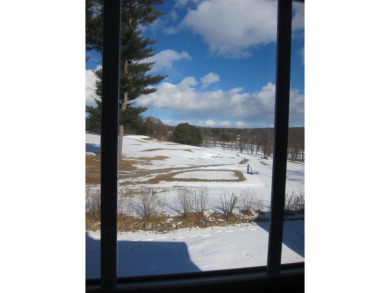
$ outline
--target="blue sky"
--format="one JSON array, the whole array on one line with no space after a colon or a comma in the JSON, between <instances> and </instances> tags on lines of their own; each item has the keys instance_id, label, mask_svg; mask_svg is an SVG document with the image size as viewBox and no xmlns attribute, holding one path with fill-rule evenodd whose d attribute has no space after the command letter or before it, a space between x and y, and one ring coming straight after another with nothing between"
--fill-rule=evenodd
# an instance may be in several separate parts
<instances>
[{"instance_id":1,"label":"blue sky","mask_svg":"<svg viewBox=\"0 0 390 293\"><path fill-rule=\"evenodd\" d=\"M139 97L135 104L149 108L143 115L157 117L167 124L172 125L182 122L187 122L199 126L222 127L267 127L273 125L276 66L276 1L272 0L179 0L165 2L160 9L165 13L155 23L142 28L145 35L157 41L154 46L156 54L150 61L156 62L151 73L169 76L156 86L157 91L150 95ZM294 3L292 29L293 33L292 48L290 126L304 126L304 15L303 4ZM92 70L101 64L100 56L92 52L86 66L87 104L92 104L93 77Z\"/></svg>"}]
</instances>

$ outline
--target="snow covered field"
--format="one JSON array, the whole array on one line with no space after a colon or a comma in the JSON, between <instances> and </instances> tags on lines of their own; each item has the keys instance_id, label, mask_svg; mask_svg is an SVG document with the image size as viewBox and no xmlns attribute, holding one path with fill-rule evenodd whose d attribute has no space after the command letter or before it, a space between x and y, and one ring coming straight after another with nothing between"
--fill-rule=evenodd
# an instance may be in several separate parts
<instances>
[{"instance_id":1,"label":"snow covered field","mask_svg":"<svg viewBox=\"0 0 390 293\"><path fill-rule=\"evenodd\" d=\"M223 194L230 196L231 192L237 195L252 193L256 199L255 203L267 215L269 210L272 169L272 158L266 160L255 154L241 153L239 151L204 148L157 141L145 136L124 136L123 151L125 160L129 160L136 169L131 171L120 171L118 197L127 187L135 191L151 187L166 201L164 211L168 215L177 215L177 189L186 188L195 191L206 187L209 198L209 205L205 213L220 212L220 199ZM259 266L266 265L266 258L268 247L268 222L233 225L224 227L192 228L180 229L165 233L139 231L118 234L118 276L151 275ZM282 255L282 262L287 263L304 261L304 220L285 221ZM99 232L86 231L86 278L98 278L100 274ZM288 162L287 173L286 192L298 194L304 192L304 164ZM86 134L86 152L93 156L99 152L100 135ZM122 213L132 215L129 205L124 204L119 207ZM247 164L258 174L247 174ZM234 212L239 213L240 203ZM89 187L98 189L98 185Z\"/></svg>"}]
</instances>

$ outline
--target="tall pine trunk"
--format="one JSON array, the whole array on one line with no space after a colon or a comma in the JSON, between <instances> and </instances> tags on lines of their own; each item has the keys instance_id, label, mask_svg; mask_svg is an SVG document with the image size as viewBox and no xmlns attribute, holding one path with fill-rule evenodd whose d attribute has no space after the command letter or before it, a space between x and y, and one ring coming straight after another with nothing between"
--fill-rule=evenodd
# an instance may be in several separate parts
<instances>
[{"instance_id":1,"label":"tall pine trunk","mask_svg":"<svg viewBox=\"0 0 390 293\"><path fill-rule=\"evenodd\" d=\"M124 130L124 126L123 124L119 124L119 129L118 148L118 162L121 162L122 160L122 152L123 140ZM124 99L123 103L121 107L121 110L126 110L127 106L128 98L128 92L125 92L124 95ZM124 69L124 74L127 74L128 72L128 62L129 61L125 60Z\"/></svg>"},{"instance_id":2,"label":"tall pine trunk","mask_svg":"<svg viewBox=\"0 0 390 293\"><path fill-rule=\"evenodd\" d=\"M123 140L124 130L124 126L123 124L119 124L119 131L118 148L118 162L122 161L122 152ZM127 103L128 99L128 94L126 91L124 94L124 102L121 108L123 110L127 109L126 108Z\"/></svg>"}]
</instances>

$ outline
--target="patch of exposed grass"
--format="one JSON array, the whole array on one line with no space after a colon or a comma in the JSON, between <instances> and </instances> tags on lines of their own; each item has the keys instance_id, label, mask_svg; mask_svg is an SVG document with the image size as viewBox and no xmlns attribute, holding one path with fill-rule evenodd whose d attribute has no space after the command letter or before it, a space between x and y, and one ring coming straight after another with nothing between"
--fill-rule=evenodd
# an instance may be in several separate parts
<instances>
[{"instance_id":1,"label":"patch of exposed grass","mask_svg":"<svg viewBox=\"0 0 390 293\"><path fill-rule=\"evenodd\" d=\"M289 162L303 165L305 164L304 161L290 160L288 160Z\"/></svg>"},{"instance_id":2,"label":"patch of exposed grass","mask_svg":"<svg viewBox=\"0 0 390 293\"><path fill-rule=\"evenodd\" d=\"M147 138L142 138L142 140L149 141L151 141L155 139L151 137L145 137Z\"/></svg>"},{"instance_id":3,"label":"patch of exposed grass","mask_svg":"<svg viewBox=\"0 0 390 293\"><path fill-rule=\"evenodd\" d=\"M138 168L133 165L136 164L136 161L131 159L130 160L126 159L124 159L118 163L118 171L132 171L137 169Z\"/></svg>"},{"instance_id":4,"label":"patch of exposed grass","mask_svg":"<svg viewBox=\"0 0 390 293\"><path fill-rule=\"evenodd\" d=\"M118 171L130 171L138 169L134 166L134 165L138 163L156 161L154 160L161 161L166 159L170 157L164 156L156 156L152 157L141 157L132 159L126 158L119 162L118 167ZM89 173L100 173L100 160L101 160L100 156L88 155L87 153L86 158L86 172Z\"/></svg>"},{"instance_id":5,"label":"patch of exposed grass","mask_svg":"<svg viewBox=\"0 0 390 293\"><path fill-rule=\"evenodd\" d=\"M100 160L101 160L100 156L90 155L86 154L86 184L100 184L100 175L101 169L100 171L101 165ZM133 171L138 169L135 165L139 164L142 165L151 165L153 161L161 161L169 158L165 156L156 156L152 157L142 157L134 159L124 158L118 165L118 172L127 171Z\"/></svg>"},{"instance_id":6,"label":"patch of exposed grass","mask_svg":"<svg viewBox=\"0 0 390 293\"><path fill-rule=\"evenodd\" d=\"M197 169L195 170L190 170L174 172L163 174L161 174L145 182L147 184L156 184L160 182L161 181L172 182L176 181L189 182L241 182L246 180L246 179L241 171L233 170L207 170ZM237 178L238 179L207 179L187 178L174 178L174 175L175 176L182 173L191 172L196 172L194 171L209 172L214 172L229 171L234 173Z\"/></svg>"},{"instance_id":7,"label":"patch of exposed grass","mask_svg":"<svg viewBox=\"0 0 390 293\"><path fill-rule=\"evenodd\" d=\"M170 149L156 148L152 149L146 149L141 151L144 152L150 152L157 151L166 150L170 150Z\"/></svg>"},{"instance_id":8,"label":"patch of exposed grass","mask_svg":"<svg viewBox=\"0 0 390 293\"><path fill-rule=\"evenodd\" d=\"M86 173L100 173L100 164L101 158L100 156L88 155L87 153L86 158ZM123 159L118 165L118 171L131 171L137 169L134 165L135 161L137 160L129 159ZM156 160L161 160L161 156L160 156L156 158L158 159ZM147 158L147 160L154 159L152 158Z\"/></svg>"},{"instance_id":9,"label":"patch of exposed grass","mask_svg":"<svg viewBox=\"0 0 390 293\"><path fill-rule=\"evenodd\" d=\"M244 159L238 164L246 164L249 160L248 159Z\"/></svg>"},{"instance_id":10,"label":"patch of exposed grass","mask_svg":"<svg viewBox=\"0 0 390 293\"><path fill-rule=\"evenodd\" d=\"M119 186L124 186L133 185L137 185L141 184L137 181L133 180L126 180L124 181L118 182Z\"/></svg>"},{"instance_id":11,"label":"patch of exposed grass","mask_svg":"<svg viewBox=\"0 0 390 293\"><path fill-rule=\"evenodd\" d=\"M87 174L86 178L86 182L84 183L89 184L94 184L92 185L100 184L100 176L98 177L91 177L90 174Z\"/></svg>"},{"instance_id":12,"label":"patch of exposed grass","mask_svg":"<svg viewBox=\"0 0 390 293\"><path fill-rule=\"evenodd\" d=\"M165 160L166 159L170 157L164 156L156 156L152 157L140 157L135 160L145 161L149 161L148 162L156 160L161 161Z\"/></svg>"},{"instance_id":13,"label":"patch of exposed grass","mask_svg":"<svg viewBox=\"0 0 390 293\"><path fill-rule=\"evenodd\" d=\"M87 154L86 157L86 172L89 173L100 173L100 156L91 155Z\"/></svg>"},{"instance_id":14,"label":"patch of exposed grass","mask_svg":"<svg viewBox=\"0 0 390 293\"><path fill-rule=\"evenodd\" d=\"M167 149L161 148L155 148L151 149L146 149L141 151L143 152L147 152L162 151L182 151L191 152L194 150L190 149L171 149L165 148Z\"/></svg>"}]
</instances>

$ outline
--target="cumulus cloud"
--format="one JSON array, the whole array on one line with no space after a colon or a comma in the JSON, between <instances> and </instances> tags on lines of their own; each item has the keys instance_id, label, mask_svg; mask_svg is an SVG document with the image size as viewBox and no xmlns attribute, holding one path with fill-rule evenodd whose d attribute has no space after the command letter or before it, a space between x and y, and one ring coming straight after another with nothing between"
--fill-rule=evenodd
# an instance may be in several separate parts
<instances>
[{"instance_id":1,"label":"cumulus cloud","mask_svg":"<svg viewBox=\"0 0 390 293\"><path fill-rule=\"evenodd\" d=\"M167 49L169 50L164 50L160 52L149 58L143 60L143 62L153 62L155 63L152 68L152 72L160 71L171 68L174 62L184 59L185 60L192 60L191 56L185 51L183 51L180 53L174 50L173 50Z\"/></svg>"},{"instance_id":2,"label":"cumulus cloud","mask_svg":"<svg viewBox=\"0 0 390 293\"><path fill-rule=\"evenodd\" d=\"M86 99L86 105L91 106L92 106L96 105L95 98L97 97L95 93L96 87L95 88L96 77L94 73L94 70L86 70L85 74L85 81L86 93L85 91Z\"/></svg>"},{"instance_id":3,"label":"cumulus cloud","mask_svg":"<svg viewBox=\"0 0 390 293\"><path fill-rule=\"evenodd\" d=\"M210 85L210 84L215 83L220 81L220 76L218 74L211 72L209 73L203 77L201 79L202 84L202 88L205 88Z\"/></svg>"},{"instance_id":4,"label":"cumulus cloud","mask_svg":"<svg viewBox=\"0 0 390 293\"><path fill-rule=\"evenodd\" d=\"M222 121L218 124L222 127L226 127L227 128L232 126L230 125L232 125L230 121Z\"/></svg>"},{"instance_id":5,"label":"cumulus cloud","mask_svg":"<svg viewBox=\"0 0 390 293\"><path fill-rule=\"evenodd\" d=\"M235 123L235 126L238 128L244 128L248 126L244 123L245 122L240 121L239 121Z\"/></svg>"},{"instance_id":6,"label":"cumulus cloud","mask_svg":"<svg viewBox=\"0 0 390 293\"><path fill-rule=\"evenodd\" d=\"M227 120L221 121L215 121L211 119L205 120L207 121L201 120L200 121L193 123L195 122L189 122L197 126L204 127L209 127L213 128L217 127L226 128L233 128L231 127L239 128L243 128L248 127L245 123L240 121L236 122L235 123Z\"/></svg>"},{"instance_id":7,"label":"cumulus cloud","mask_svg":"<svg viewBox=\"0 0 390 293\"><path fill-rule=\"evenodd\" d=\"M218 124L216 122L210 119L208 120L204 123L206 125L204 126L210 127L214 127Z\"/></svg>"},{"instance_id":8,"label":"cumulus cloud","mask_svg":"<svg viewBox=\"0 0 390 293\"><path fill-rule=\"evenodd\" d=\"M249 48L256 45L266 44L276 41L277 13L277 5L276 1L270 0L212 0L202 2L197 6L196 10L190 10L183 20L181 25L192 29L194 33L202 35L204 40L209 46L212 52L227 57L239 58L241 57L250 56Z\"/></svg>"},{"instance_id":9,"label":"cumulus cloud","mask_svg":"<svg viewBox=\"0 0 390 293\"><path fill-rule=\"evenodd\" d=\"M302 59L302 63L304 66L305 62L305 47L303 47L298 53L298 54Z\"/></svg>"},{"instance_id":10,"label":"cumulus cloud","mask_svg":"<svg viewBox=\"0 0 390 293\"><path fill-rule=\"evenodd\" d=\"M204 42L208 44L211 52L217 55L228 58L239 58L251 56L251 49L259 45L263 45L276 42L277 28L277 1L273 0L208 0L199 2L195 9L189 9L187 14L179 26L190 29L196 34L200 34L203 38ZM294 5L293 30L302 29L304 24L304 12L303 5ZM177 1L185 3L189 1Z\"/></svg>"},{"instance_id":11,"label":"cumulus cloud","mask_svg":"<svg viewBox=\"0 0 390 293\"><path fill-rule=\"evenodd\" d=\"M275 96L275 85L270 82L262 87L261 90L251 93L243 92L243 88L235 88L224 91L220 89L211 91L199 91L194 87L198 84L194 77L187 77L177 84L165 82L158 86L156 92L148 95L139 97L136 102L140 106L159 108L168 108L172 110L175 118L182 119L205 119L205 125L212 126L215 120L223 121L216 125L228 127L232 125L230 121L241 121L235 126L242 125L241 123L261 123L268 124L273 123L274 118ZM304 97L299 90L292 90L290 98L290 121L303 124L304 108Z\"/></svg>"},{"instance_id":12,"label":"cumulus cloud","mask_svg":"<svg viewBox=\"0 0 390 293\"><path fill-rule=\"evenodd\" d=\"M293 31L300 30L304 29L304 5L301 3L293 3L293 11L295 11L295 13L292 20L292 29Z\"/></svg>"},{"instance_id":13,"label":"cumulus cloud","mask_svg":"<svg viewBox=\"0 0 390 293\"><path fill-rule=\"evenodd\" d=\"M192 3L196 4L197 2L198 4L199 0L176 0L176 2L174 8L183 8L187 6L187 4Z\"/></svg>"}]
</instances>

